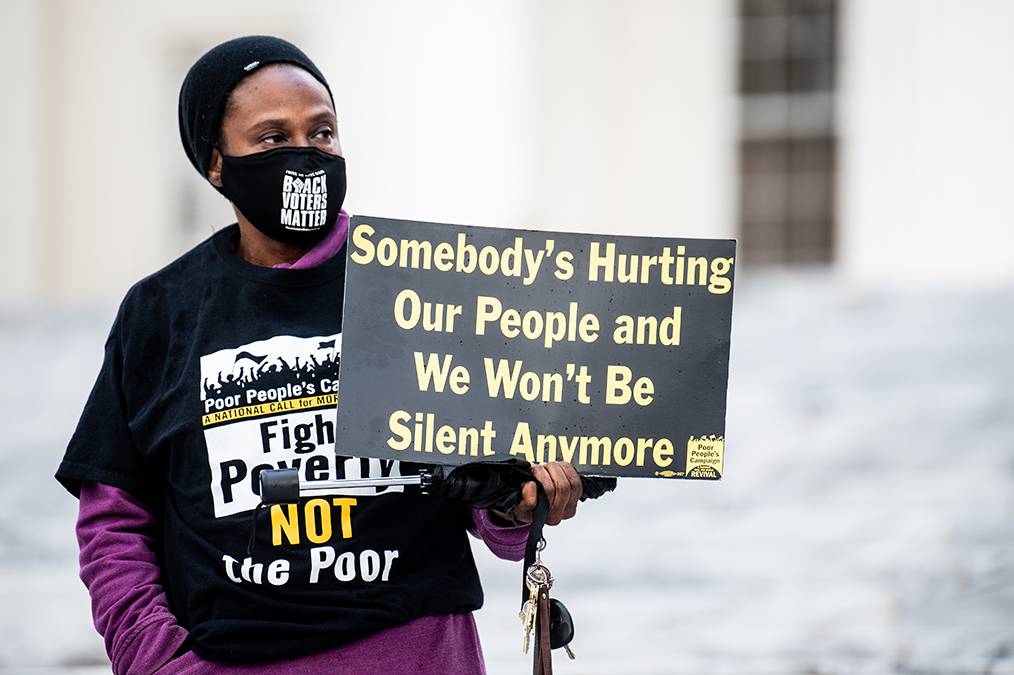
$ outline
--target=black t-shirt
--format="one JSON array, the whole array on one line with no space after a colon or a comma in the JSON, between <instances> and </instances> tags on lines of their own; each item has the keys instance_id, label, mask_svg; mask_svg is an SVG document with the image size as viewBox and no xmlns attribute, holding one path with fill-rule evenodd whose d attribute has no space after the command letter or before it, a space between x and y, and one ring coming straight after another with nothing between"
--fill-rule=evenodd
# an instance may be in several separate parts
<instances>
[{"instance_id":1,"label":"black t-shirt","mask_svg":"<svg viewBox=\"0 0 1014 675\"><path fill-rule=\"evenodd\" d=\"M84 479L120 487L147 501L161 518L160 563L171 609L190 634L190 646L203 657L227 661L259 661L313 653L425 615L471 611L482 606L482 592L466 533L471 512L462 505L402 488L361 488L260 511L252 555L246 554L262 469L298 466L302 478L314 479L411 474L422 465L334 456L334 428L345 260L344 252L309 269L272 269L247 263L232 250L238 226L224 228L163 269L135 284L124 297L106 342L104 363L56 476L75 495Z\"/></svg>"}]
</instances>

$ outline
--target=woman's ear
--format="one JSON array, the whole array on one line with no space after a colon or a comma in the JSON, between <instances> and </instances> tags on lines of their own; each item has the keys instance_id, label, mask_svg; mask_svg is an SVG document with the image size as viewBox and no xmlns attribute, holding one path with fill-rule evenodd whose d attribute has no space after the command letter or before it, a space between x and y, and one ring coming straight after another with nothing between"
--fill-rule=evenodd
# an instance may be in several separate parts
<instances>
[{"instance_id":1,"label":"woman's ear","mask_svg":"<svg viewBox=\"0 0 1014 675\"><path fill-rule=\"evenodd\" d=\"M214 147L212 151L211 161L210 161L207 178L213 185L220 188L223 187L221 179L222 156L218 148Z\"/></svg>"}]
</instances>

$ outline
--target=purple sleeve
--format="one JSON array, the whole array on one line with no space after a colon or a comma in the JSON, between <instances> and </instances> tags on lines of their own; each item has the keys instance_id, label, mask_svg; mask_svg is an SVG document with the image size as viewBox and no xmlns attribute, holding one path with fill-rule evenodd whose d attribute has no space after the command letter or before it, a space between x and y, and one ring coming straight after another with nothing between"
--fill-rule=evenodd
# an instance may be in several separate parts
<instances>
[{"instance_id":1,"label":"purple sleeve","mask_svg":"<svg viewBox=\"0 0 1014 675\"><path fill-rule=\"evenodd\" d=\"M492 553L499 558L512 561L518 561L523 559L530 526L526 524L517 526L502 526L493 522L490 512L486 509L473 509L473 526L467 529L472 535L483 540Z\"/></svg>"},{"instance_id":2,"label":"purple sleeve","mask_svg":"<svg viewBox=\"0 0 1014 675\"><path fill-rule=\"evenodd\" d=\"M169 610L166 596L160 582L160 570L152 548L159 523L142 502L124 490L97 482L86 481L81 484L79 512L76 530L80 551L80 576L90 594L95 627L103 637L114 674L152 673L169 660L186 639L187 633Z\"/></svg>"}]
</instances>

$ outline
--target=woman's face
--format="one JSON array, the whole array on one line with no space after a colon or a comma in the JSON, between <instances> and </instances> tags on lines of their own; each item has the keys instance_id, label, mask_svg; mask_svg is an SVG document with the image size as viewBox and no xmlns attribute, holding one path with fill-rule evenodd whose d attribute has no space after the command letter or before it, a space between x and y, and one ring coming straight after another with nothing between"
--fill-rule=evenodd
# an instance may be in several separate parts
<instances>
[{"instance_id":1,"label":"woman's face","mask_svg":"<svg viewBox=\"0 0 1014 675\"><path fill-rule=\"evenodd\" d=\"M287 146L312 146L332 154L342 155L338 136L336 115L326 88L307 71L292 64L279 63L267 65L241 81L232 91L226 103L218 147L213 150L208 179L214 185L221 187L221 155L241 156Z\"/></svg>"}]
</instances>

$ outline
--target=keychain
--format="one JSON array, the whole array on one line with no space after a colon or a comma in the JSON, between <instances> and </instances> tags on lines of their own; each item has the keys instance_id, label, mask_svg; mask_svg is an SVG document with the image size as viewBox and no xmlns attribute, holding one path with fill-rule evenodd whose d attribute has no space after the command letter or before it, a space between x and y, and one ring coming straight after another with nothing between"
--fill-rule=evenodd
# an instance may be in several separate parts
<instances>
[{"instance_id":1,"label":"keychain","mask_svg":"<svg viewBox=\"0 0 1014 675\"><path fill-rule=\"evenodd\" d=\"M540 539L536 548L535 559L525 572L525 582L528 594L519 614L522 624L522 650L527 654L533 640L536 644L533 659L533 672L537 675L552 675L551 650L563 647L571 660L576 657L570 646L574 636L574 628L572 616L564 604L556 599L550 599L549 592L555 580L550 569L541 559L541 552L546 546L545 539Z\"/></svg>"}]
</instances>

